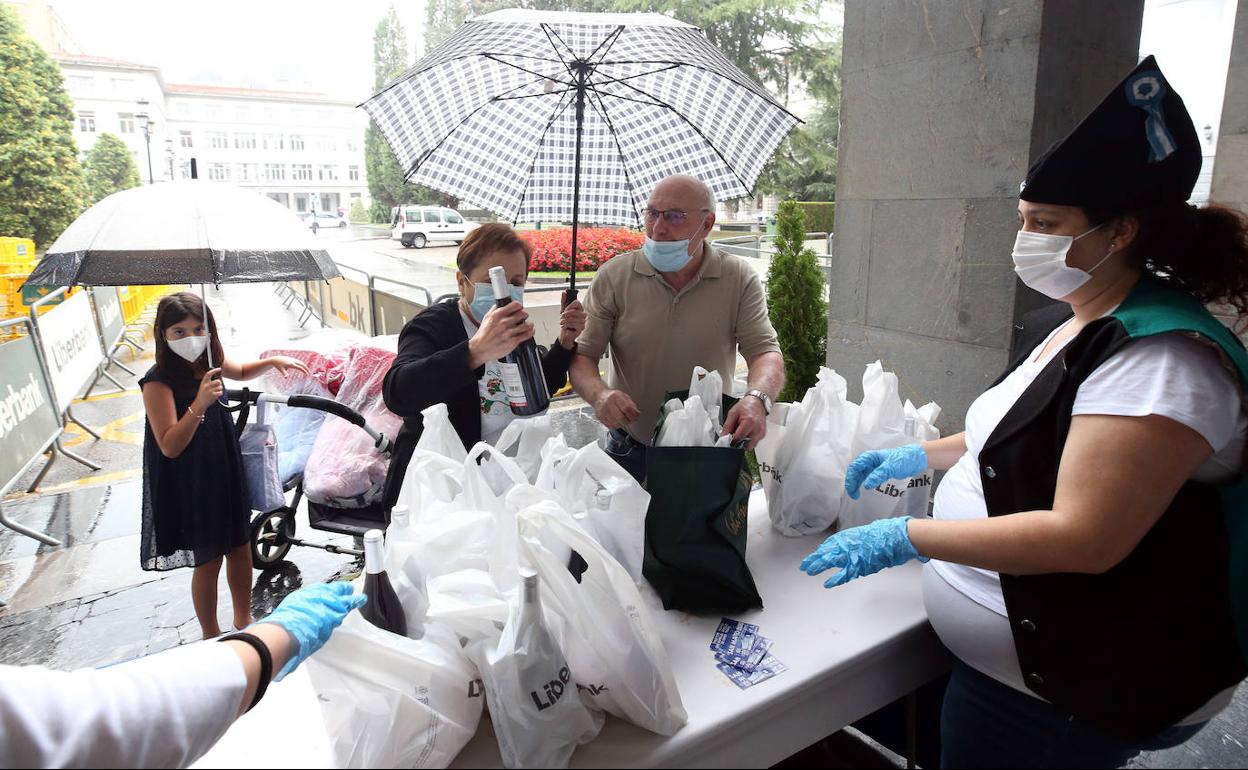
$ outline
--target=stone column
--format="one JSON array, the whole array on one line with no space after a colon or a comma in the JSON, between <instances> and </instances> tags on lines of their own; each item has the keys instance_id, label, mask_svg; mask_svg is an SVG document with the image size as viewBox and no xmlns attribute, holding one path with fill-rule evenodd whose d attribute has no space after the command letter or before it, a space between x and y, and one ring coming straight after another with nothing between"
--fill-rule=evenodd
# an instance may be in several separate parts
<instances>
[{"instance_id":1,"label":"stone column","mask_svg":"<svg viewBox=\"0 0 1248 770\"><path fill-rule=\"evenodd\" d=\"M1227 204L1248 212L1248 0L1239 0L1236 11L1232 45L1210 193L1211 201Z\"/></svg>"},{"instance_id":2,"label":"stone column","mask_svg":"<svg viewBox=\"0 0 1248 770\"><path fill-rule=\"evenodd\" d=\"M1048 300L1021 286L1013 272L1010 254L1016 231L1017 192L1030 162L1069 131L1137 61L1144 0L966 0L958 3L935 0L846 0L845 13L840 155L827 362L851 382L851 397L859 398L862 367L878 358L901 378L902 395L919 405L933 399L942 405L941 432L960 431L966 408L1006 366L1012 326L1021 315Z\"/></svg>"}]
</instances>

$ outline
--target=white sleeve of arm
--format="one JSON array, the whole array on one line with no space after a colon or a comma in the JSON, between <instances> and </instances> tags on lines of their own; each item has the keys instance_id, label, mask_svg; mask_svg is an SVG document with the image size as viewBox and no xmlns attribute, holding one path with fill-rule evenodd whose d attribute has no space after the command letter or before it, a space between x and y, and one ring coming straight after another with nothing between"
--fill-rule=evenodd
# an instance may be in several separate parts
<instances>
[{"instance_id":1,"label":"white sleeve of arm","mask_svg":"<svg viewBox=\"0 0 1248 770\"><path fill-rule=\"evenodd\" d=\"M1202 435L1216 453L1226 447L1234 436L1243 416L1237 378L1222 366L1217 352L1205 344L1178 334L1162 334L1130 342L1086 378L1079 388L1071 414L1096 414L1122 416L1160 415L1175 420Z\"/></svg>"},{"instance_id":2,"label":"white sleeve of arm","mask_svg":"<svg viewBox=\"0 0 1248 770\"><path fill-rule=\"evenodd\" d=\"M235 719L247 685L242 663L230 646L213 642L200 642L106 668L61 672L38 666L0 666L0 767L186 767L213 746Z\"/></svg>"}]
</instances>

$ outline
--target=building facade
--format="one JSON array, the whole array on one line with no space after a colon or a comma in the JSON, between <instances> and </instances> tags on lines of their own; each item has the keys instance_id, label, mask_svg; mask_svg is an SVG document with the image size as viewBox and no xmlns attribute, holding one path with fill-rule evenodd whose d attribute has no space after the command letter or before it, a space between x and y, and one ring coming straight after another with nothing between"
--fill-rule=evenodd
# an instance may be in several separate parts
<instances>
[{"instance_id":1,"label":"building facade","mask_svg":"<svg viewBox=\"0 0 1248 770\"><path fill-rule=\"evenodd\" d=\"M296 211L347 212L355 199L369 207L363 143L368 117L351 102L314 93L166 83L157 67L63 51L49 53L61 68L75 111L75 138L84 156L103 132L117 134L131 150L143 184L191 177L191 160L195 158L199 178L230 183L265 194Z\"/></svg>"}]
</instances>

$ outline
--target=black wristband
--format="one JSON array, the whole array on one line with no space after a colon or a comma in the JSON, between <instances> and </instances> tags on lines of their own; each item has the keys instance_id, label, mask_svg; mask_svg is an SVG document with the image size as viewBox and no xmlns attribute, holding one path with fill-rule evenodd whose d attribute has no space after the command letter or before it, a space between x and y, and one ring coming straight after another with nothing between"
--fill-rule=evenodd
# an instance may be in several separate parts
<instances>
[{"instance_id":1,"label":"black wristband","mask_svg":"<svg viewBox=\"0 0 1248 770\"><path fill-rule=\"evenodd\" d=\"M260 658L261 666L259 683L252 701L246 711L250 711L262 698L273 675L273 661L271 653L268 647L258 636L245 632L236 632L223 637L218 640L224 642L234 640L245 642L255 649Z\"/></svg>"}]
</instances>

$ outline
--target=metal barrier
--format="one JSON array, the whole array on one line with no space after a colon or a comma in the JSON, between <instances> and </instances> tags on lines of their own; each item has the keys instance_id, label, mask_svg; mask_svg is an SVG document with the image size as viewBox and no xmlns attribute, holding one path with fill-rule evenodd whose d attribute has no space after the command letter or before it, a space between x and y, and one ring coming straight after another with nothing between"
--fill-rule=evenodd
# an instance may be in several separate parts
<instances>
[{"instance_id":1,"label":"metal barrier","mask_svg":"<svg viewBox=\"0 0 1248 770\"><path fill-rule=\"evenodd\" d=\"M384 276L377 276L348 264L339 263L337 267L348 275L326 281L306 281L278 284L275 290L288 310L300 304L298 323L302 326L315 317L322 327L353 328L369 336L379 336L399 333L408 320L434 303L434 298L427 287Z\"/></svg>"},{"instance_id":2,"label":"metal barrier","mask_svg":"<svg viewBox=\"0 0 1248 770\"><path fill-rule=\"evenodd\" d=\"M776 249L766 247L774 242L777 236L772 234L752 234L747 236L735 236L714 241L714 245L729 253L749 259L769 259ZM812 232L804 234L804 243L822 240L825 244L823 253L815 253L822 269L826 290L825 299L830 301L831 291L831 273L834 239L834 234L826 232ZM766 283L765 275L762 282Z\"/></svg>"},{"instance_id":3,"label":"metal barrier","mask_svg":"<svg viewBox=\"0 0 1248 770\"><path fill-rule=\"evenodd\" d=\"M48 461L40 471L27 491L34 493L51 467L58 453L94 471L100 470L101 466L65 448L61 442L61 434L69 422L73 422L89 435L98 440L102 437L74 415L70 406L68 392L78 393L85 384L69 385L67 389L58 386L58 380L54 377L44 349L45 343L40 325L39 309L44 304L61 301L68 292L68 288L62 287L35 301L30 308L30 323L31 334L45 382L52 393L52 403L57 414L60 429L53 445L55 451L48 453ZM98 323L92 320L93 330L97 336L94 341L98 344ZM64 390L62 394L58 396L58 392Z\"/></svg>"},{"instance_id":4,"label":"metal barrier","mask_svg":"<svg viewBox=\"0 0 1248 770\"><path fill-rule=\"evenodd\" d=\"M63 433L63 423L57 413L51 387L38 348L32 323L26 317L0 321L0 331L24 329L24 333L0 344L0 391L5 395L0 400L0 443L3 447L0 457L0 498L7 494L14 484L46 453L50 465ZM62 543L57 539L14 522L5 515L0 500L0 525L49 545L57 546ZM31 490L38 486L38 479ZM39 478L46 472L47 465Z\"/></svg>"}]
</instances>

